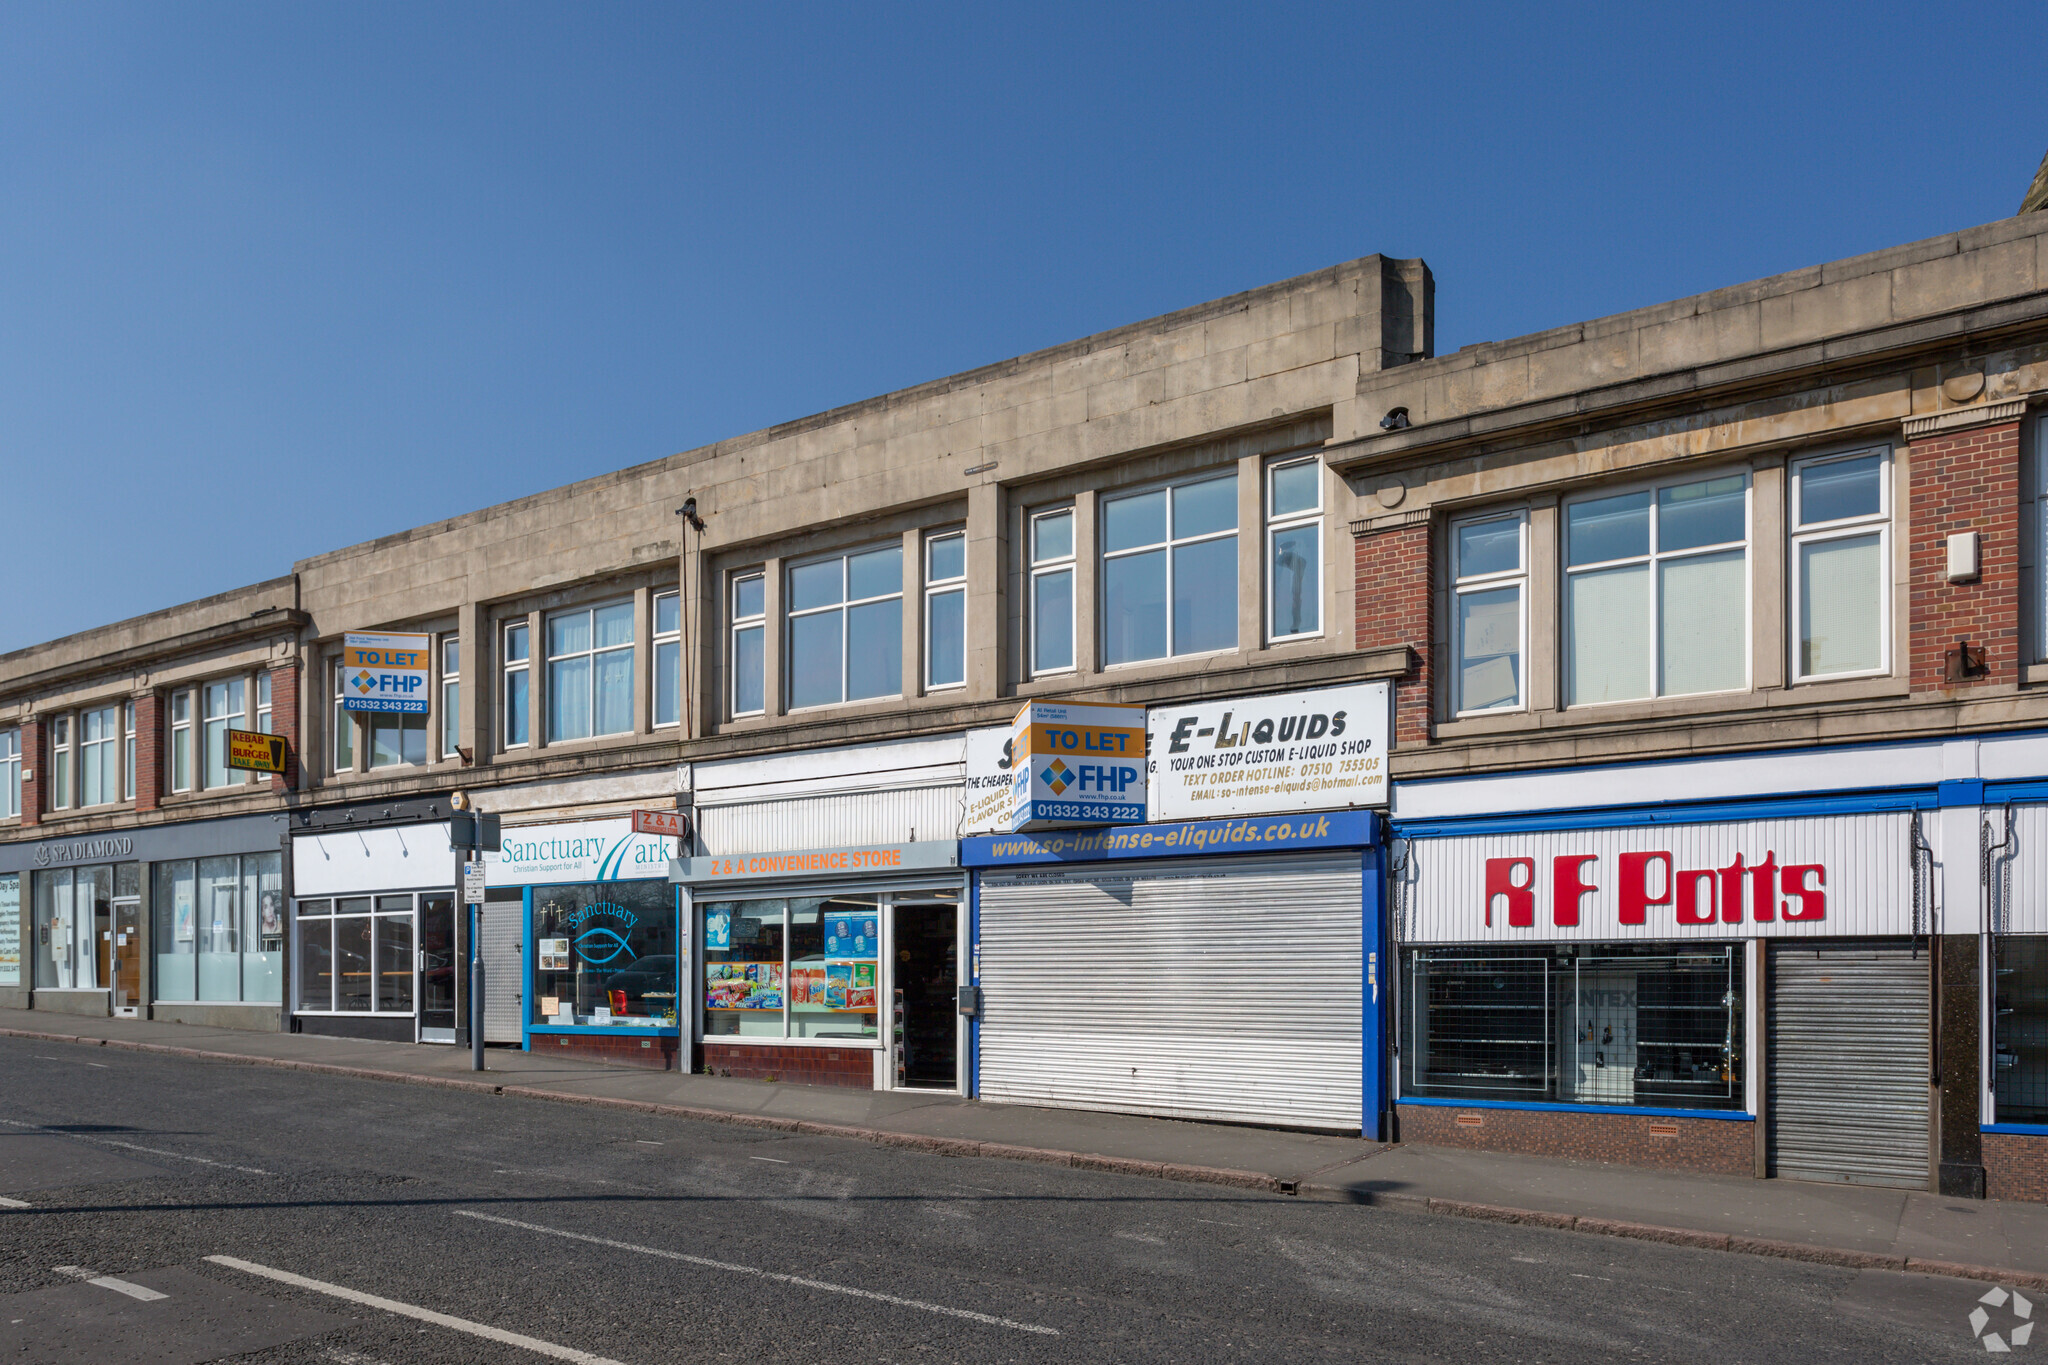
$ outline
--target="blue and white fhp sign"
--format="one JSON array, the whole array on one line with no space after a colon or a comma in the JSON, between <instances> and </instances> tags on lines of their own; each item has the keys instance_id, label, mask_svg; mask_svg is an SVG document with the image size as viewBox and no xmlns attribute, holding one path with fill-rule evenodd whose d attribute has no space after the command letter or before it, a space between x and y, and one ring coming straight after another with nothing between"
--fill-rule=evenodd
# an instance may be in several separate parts
<instances>
[{"instance_id":1,"label":"blue and white fhp sign","mask_svg":"<svg viewBox=\"0 0 2048 1365\"><path fill-rule=\"evenodd\" d=\"M423 634L350 633L345 636L339 684L345 710L426 715L428 710L431 639Z\"/></svg>"}]
</instances>

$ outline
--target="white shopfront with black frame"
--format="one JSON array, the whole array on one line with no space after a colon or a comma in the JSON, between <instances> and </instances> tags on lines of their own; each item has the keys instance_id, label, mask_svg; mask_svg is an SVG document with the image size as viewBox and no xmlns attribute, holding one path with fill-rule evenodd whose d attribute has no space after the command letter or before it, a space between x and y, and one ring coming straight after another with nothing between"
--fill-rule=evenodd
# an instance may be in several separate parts
<instances>
[{"instance_id":1,"label":"white shopfront with black frame","mask_svg":"<svg viewBox=\"0 0 2048 1365\"><path fill-rule=\"evenodd\" d=\"M457 951L453 862L446 821L302 834L293 838L293 911L290 985L294 1031L398 1041L453 1044L456 1040Z\"/></svg>"}]
</instances>

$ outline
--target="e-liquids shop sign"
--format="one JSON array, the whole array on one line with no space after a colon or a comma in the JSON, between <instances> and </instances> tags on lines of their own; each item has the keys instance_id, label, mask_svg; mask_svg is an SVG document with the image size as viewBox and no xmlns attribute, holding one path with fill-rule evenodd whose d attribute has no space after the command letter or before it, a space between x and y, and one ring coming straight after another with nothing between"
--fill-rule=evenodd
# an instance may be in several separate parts
<instances>
[{"instance_id":1,"label":"e-liquids shop sign","mask_svg":"<svg viewBox=\"0 0 2048 1365\"><path fill-rule=\"evenodd\" d=\"M1386 806L1388 799L1387 749L1390 711L1389 684L1373 682L1307 692L1155 708L1149 712L1150 802L1155 819L1168 820Z\"/></svg>"},{"instance_id":2,"label":"e-liquids shop sign","mask_svg":"<svg viewBox=\"0 0 2048 1365\"><path fill-rule=\"evenodd\" d=\"M424 715L428 712L430 636L423 634L350 633L345 635L340 683L346 710Z\"/></svg>"}]
</instances>

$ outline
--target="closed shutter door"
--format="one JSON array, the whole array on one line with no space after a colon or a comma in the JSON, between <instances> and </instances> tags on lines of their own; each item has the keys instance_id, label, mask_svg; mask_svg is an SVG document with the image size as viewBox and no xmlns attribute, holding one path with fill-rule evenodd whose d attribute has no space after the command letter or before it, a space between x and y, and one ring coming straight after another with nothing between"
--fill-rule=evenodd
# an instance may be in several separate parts
<instances>
[{"instance_id":1,"label":"closed shutter door","mask_svg":"<svg viewBox=\"0 0 2048 1365\"><path fill-rule=\"evenodd\" d=\"M524 971L522 953L524 911L521 901L489 902L483 907L483 925L480 937L485 969L485 1038L487 1042L522 1042Z\"/></svg>"},{"instance_id":2,"label":"closed shutter door","mask_svg":"<svg viewBox=\"0 0 2048 1365\"><path fill-rule=\"evenodd\" d=\"M1788 1178L1918 1188L1929 1184L1929 957L1907 945L1794 946L1774 945L1770 956L1768 1087L1771 1174Z\"/></svg>"},{"instance_id":3,"label":"closed shutter door","mask_svg":"<svg viewBox=\"0 0 2048 1365\"><path fill-rule=\"evenodd\" d=\"M991 1100L1157 1115L1358 1131L1362 1120L1362 886L1359 854L1236 859L984 876L980 895L983 1007L979 1093Z\"/></svg>"}]
</instances>

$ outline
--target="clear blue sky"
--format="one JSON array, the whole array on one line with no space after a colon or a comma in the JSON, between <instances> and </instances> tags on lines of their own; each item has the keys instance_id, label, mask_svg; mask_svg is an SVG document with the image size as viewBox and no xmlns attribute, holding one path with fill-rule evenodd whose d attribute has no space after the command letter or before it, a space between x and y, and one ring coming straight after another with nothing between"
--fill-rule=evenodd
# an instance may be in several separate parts
<instances>
[{"instance_id":1,"label":"clear blue sky","mask_svg":"<svg viewBox=\"0 0 2048 1365\"><path fill-rule=\"evenodd\" d=\"M1438 350L1519 334L1997 219L2012 213L2048 141L2048 93L2021 49L1954 6L1459 6L688 6L677 4L100 4L14 0L0 18L0 652L286 572L296 559L1378 251L1428 259L1438 279Z\"/></svg>"}]
</instances>

